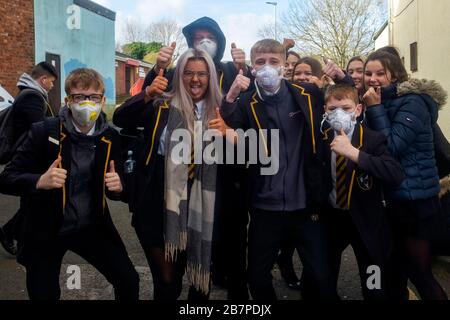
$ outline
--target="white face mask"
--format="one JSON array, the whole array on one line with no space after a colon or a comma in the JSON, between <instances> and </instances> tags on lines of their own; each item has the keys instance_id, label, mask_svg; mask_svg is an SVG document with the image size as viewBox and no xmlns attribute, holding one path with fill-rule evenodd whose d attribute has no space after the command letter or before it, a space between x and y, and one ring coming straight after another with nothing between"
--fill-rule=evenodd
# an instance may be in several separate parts
<instances>
[{"instance_id":1,"label":"white face mask","mask_svg":"<svg viewBox=\"0 0 450 320\"><path fill-rule=\"evenodd\" d=\"M330 113L324 115L324 120L326 120L334 131L339 132L342 130L348 135L354 128L356 123L356 110L352 112L346 112L341 108L337 108Z\"/></svg>"},{"instance_id":2,"label":"white face mask","mask_svg":"<svg viewBox=\"0 0 450 320\"><path fill-rule=\"evenodd\" d=\"M196 47L196 49L205 51L209 54L212 59L214 59L217 53L217 43L207 38L203 38L198 44Z\"/></svg>"},{"instance_id":3,"label":"white face mask","mask_svg":"<svg viewBox=\"0 0 450 320\"><path fill-rule=\"evenodd\" d=\"M276 68L272 66L266 64L266 65L258 70L253 70L252 73L255 77L257 84L267 92L265 93L274 94L280 87L283 76L283 68L281 67Z\"/></svg>"},{"instance_id":4,"label":"white face mask","mask_svg":"<svg viewBox=\"0 0 450 320\"><path fill-rule=\"evenodd\" d=\"M72 116L77 124L84 127L92 126L97 120L100 115L101 111L101 104L97 103L88 100L78 103L71 103L69 106Z\"/></svg>"}]
</instances>

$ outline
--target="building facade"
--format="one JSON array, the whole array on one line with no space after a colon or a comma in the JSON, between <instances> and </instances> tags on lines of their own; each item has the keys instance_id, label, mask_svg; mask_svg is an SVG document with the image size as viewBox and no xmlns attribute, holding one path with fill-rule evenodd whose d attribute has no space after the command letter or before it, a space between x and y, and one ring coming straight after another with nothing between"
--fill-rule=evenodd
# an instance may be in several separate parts
<instances>
[{"instance_id":1,"label":"building facade","mask_svg":"<svg viewBox=\"0 0 450 320\"><path fill-rule=\"evenodd\" d=\"M123 100L121 99L130 95L130 89L139 81L144 82L141 80L145 79L146 74L153 68L153 64L143 61L134 59L127 55L116 51L115 63L116 85L116 96L117 100Z\"/></svg>"},{"instance_id":2,"label":"building facade","mask_svg":"<svg viewBox=\"0 0 450 320\"><path fill-rule=\"evenodd\" d=\"M53 64L59 73L59 78L49 96L53 107L57 110L62 104L65 96L64 87L65 78L73 70L80 67L87 67L95 69L103 76L106 88L105 96L108 105L115 106L115 13L89 0L13 0L8 2L9 9L0 8L2 19L0 19L0 33L2 40L7 42L7 46L0 50L1 63L0 76L0 84L4 85L10 93L17 94L16 85L19 76L24 72L29 72L33 66L41 61L47 61Z\"/></svg>"},{"instance_id":3,"label":"building facade","mask_svg":"<svg viewBox=\"0 0 450 320\"><path fill-rule=\"evenodd\" d=\"M34 22L34 2L31 0L2 0L0 7L0 85L5 88L8 92L14 96L18 93L17 85L17 80L23 72L31 70L35 62Z\"/></svg>"},{"instance_id":4,"label":"building facade","mask_svg":"<svg viewBox=\"0 0 450 320\"><path fill-rule=\"evenodd\" d=\"M446 0L389 0L389 13L388 30L389 44L396 46L400 52L406 68L410 75L415 78L424 78L438 81L448 93L450 90L450 66L449 62L450 52L450 1ZM439 123L447 137L450 138L450 107L448 104L440 111Z\"/></svg>"}]
</instances>

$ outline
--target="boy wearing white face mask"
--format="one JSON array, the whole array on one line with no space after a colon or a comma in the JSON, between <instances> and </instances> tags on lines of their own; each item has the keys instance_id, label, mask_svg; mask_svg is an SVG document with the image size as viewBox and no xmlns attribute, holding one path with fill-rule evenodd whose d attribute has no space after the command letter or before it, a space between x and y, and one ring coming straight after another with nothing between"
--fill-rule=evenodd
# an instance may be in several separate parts
<instances>
[{"instance_id":1,"label":"boy wearing white face mask","mask_svg":"<svg viewBox=\"0 0 450 320\"><path fill-rule=\"evenodd\" d=\"M74 251L100 271L114 287L116 300L139 300L139 277L129 258L124 245L111 219L106 199L119 200L123 189L119 172L121 171L119 138L117 132L108 125L105 114L101 111L105 101L104 95L105 87L100 74L93 69L75 69L68 77L65 84L67 107L62 108L58 117L48 119L33 125L21 147L0 176L0 191L9 194L20 195L25 199L23 228L18 244L19 250L17 258L18 262L25 266L27 273L27 288L30 300L60 300L59 274L63 257L67 251Z\"/></svg>"},{"instance_id":2,"label":"boy wearing white face mask","mask_svg":"<svg viewBox=\"0 0 450 320\"><path fill-rule=\"evenodd\" d=\"M251 80L240 73L236 78L222 105L221 112L223 119L234 129L255 129L258 133L262 129L279 131L279 141L264 143L268 148L275 143L279 144L279 154L271 155L279 158L279 171L273 175L267 176L261 175L261 164L251 165L248 172L251 189L249 193L250 220L248 254L248 268L250 291L254 300L273 300L277 299L272 283L271 271L283 241L287 235L299 251L305 269L310 274L314 287L318 289L318 294L314 298L330 300L335 298L335 289L330 273L325 237L318 214L321 206L321 192L320 177L322 171L320 149L321 140L319 130L323 112L316 103L316 97L312 95L309 87L294 85L283 79L283 67L286 59L285 48L276 40L266 39L256 43L251 50L252 73L255 77L255 89L241 94L249 87ZM268 149L263 151L270 154L272 150ZM269 131L266 136L272 136Z\"/></svg>"},{"instance_id":3,"label":"boy wearing white face mask","mask_svg":"<svg viewBox=\"0 0 450 320\"><path fill-rule=\"evenodd\" d=\"M385 286L386 268L391 248L391 234L384 210L384 203L383 188L399 185L404 178L400 164L391 157L387 149L386 140L383 135L367 128L357 120L361 113L362 107L359 102L357 89L347 85L336 85L328 88L325 97L325 112L321 130L323 131L323 152L326 166L324 180L327 192L328 204L322 216L329 238L330 260L334 280L337 285L342 253L348 245L352 245L358 263L364 300L377 300L386 298ZM377 266L381 281L367 281L376 271L367 269L371 266ZM303 279L308 282L308 273Z\"/></svg>"}]
</instances>

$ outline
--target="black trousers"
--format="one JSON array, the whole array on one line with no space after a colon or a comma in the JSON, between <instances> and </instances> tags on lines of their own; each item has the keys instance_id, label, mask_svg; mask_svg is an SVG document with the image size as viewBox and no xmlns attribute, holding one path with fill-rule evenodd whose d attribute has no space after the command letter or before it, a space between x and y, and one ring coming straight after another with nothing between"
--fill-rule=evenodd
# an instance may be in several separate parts
<instances>
[{"instance_id":1,"label":"black trousers","mask_svg":"<svg viewBox=\"0 0 450 320\"><path fill-rule=\"evenodd\" d=\"M225 166L218 166L218 173L216 197L216 210L214 222L212 257L212 264L211 268L213 283L217 285L222 285L228 289L228 300L248 300L249 297L247 283L247 235L249 216L247 202L247 185L244 169L237 166Z\"/></svg>"},{"instance_id":2,"label":"black trousers","mask_svg":"<svg viewBox=\"0 0 450 320\"><path fill-rule=\"evenodd\" d=\"M253 208L250 213L248 269L249 287L254 301L268 301L277 299L273 285L271 271L278 255L279 250L286 235L291 237L298 252L306 273L310 276L311 281L317 290L317 299L331 300L336 298L335 294L336 290L329 266L327 242L321 222L313 216L302 211L290 212L284 212L266 211Z\"/></svg>"},{"instance_id":3,"label":"black trousers","mask_svg":"<svg viewBox=\"0 0 450 320\"><path fill-rule=\"evenodd\" d=\"M115 299L125 301L138 301L139 297L139 276L132 263L123 244L114 239L105 231L96 228L92 228L69 236L62 236L58 239L55 249L50 252L33 257L30 262L25 265L26 269L26 284L30 300L49 301L55 301L60 299L61 290L59 284L59 277L63 257L67 251L71 251L77 254L88 262L93 266L113 285L115 293ZM83 290L83 276L81 273L81 285Z\"/></svg>"},{"instance_id":4,"label":"black trousers","mask_svg":"<svg viewBox=\"0 0 450 320\"><path fill-rule=\"evenodd\" d=\"M363 296L365 300L386 300L385 285L386 281L385 270L385 266L375 262L371 256L356 227L349 212L336 209L332 209L322 218L329 241L330 264L332 271L333 280L336 286L338 282L342 253L350 244L354 251L358 266ZM381 289L369 289L367 285L367 280L373 273L367 273L368 266L377 265L381 271Z\"/></svg>"}]
</instances>

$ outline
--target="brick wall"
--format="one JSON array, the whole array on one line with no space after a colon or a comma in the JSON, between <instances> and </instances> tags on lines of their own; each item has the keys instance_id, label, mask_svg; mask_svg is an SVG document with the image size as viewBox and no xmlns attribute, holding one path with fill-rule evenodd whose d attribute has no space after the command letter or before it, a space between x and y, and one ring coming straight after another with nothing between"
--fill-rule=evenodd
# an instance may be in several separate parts
<instances>
[{"instance_id":1,"label":"brick wall","mask_svg":"<svg viewBox=\"0 0 450 320\"><path fill-rule=\"evenodd\" d=\"M0 11L0 84L14 96L18 93L16 85L18 79L23 72L30 72L35 63L34 34L34 13L33 0L1 0Z\"/></svg>"},{"instance_id":2,"label":"brick wall","mask_svg":"<svg viewBox=\"0 0 450 320\"><path fill-rule=\"evenodd\" d=\"M126 94L125 77L125 63L121 61L115 61L118 63L118 67L116 67L116 96L120 96Z\"/></svg>"}]
</instances>

